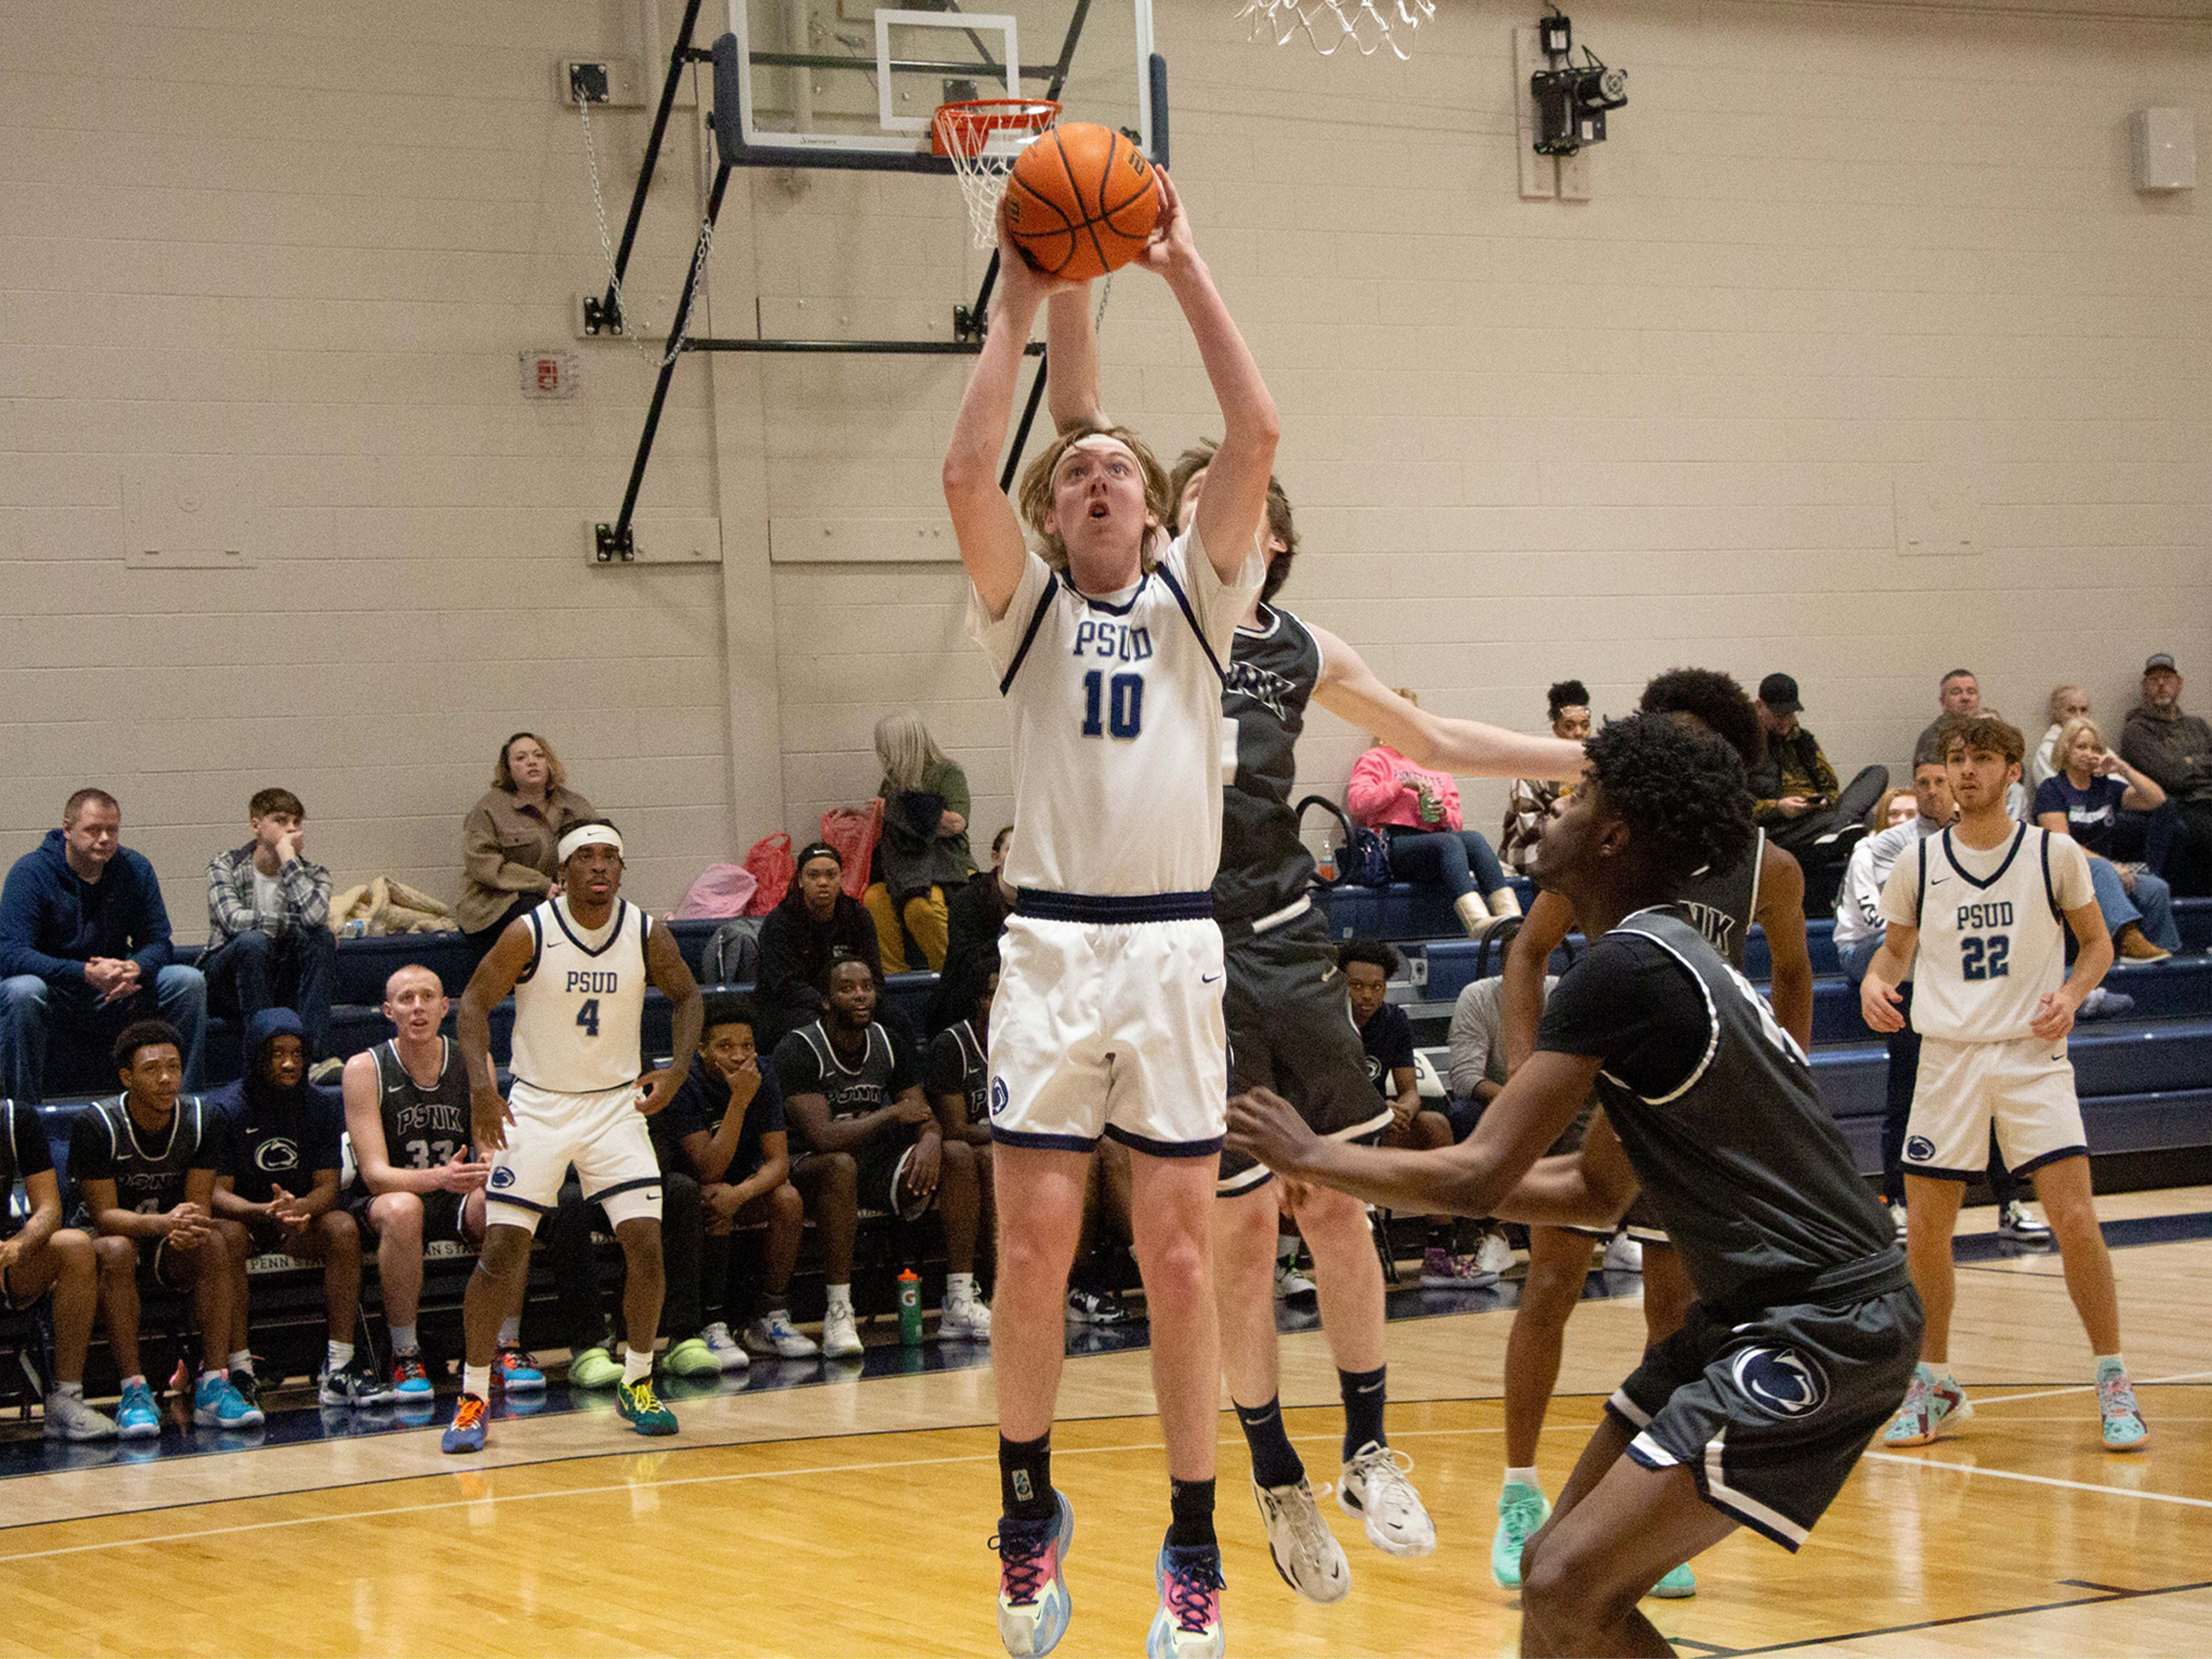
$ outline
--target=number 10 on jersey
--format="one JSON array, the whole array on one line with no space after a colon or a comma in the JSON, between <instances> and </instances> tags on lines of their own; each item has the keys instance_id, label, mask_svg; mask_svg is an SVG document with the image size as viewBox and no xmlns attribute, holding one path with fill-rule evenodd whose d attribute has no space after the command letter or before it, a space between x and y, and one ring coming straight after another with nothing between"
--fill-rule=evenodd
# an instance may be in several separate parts
<instances>
[{"instance_id":1,"label":"number 10 on jersey","mask_svg":"<svg viewBox=\"0 0 2212 1659\"><path fill-rule=\"evenodd\" d=\"M1137 737L1141 725L1144 679L1136 673L1119 673L1108 678L1102 671L1093 669L1084 675L1085 716L1081 734L1087 737L1098 737L1110 735L1119 740Z\"/></svg>"}]
</instances>

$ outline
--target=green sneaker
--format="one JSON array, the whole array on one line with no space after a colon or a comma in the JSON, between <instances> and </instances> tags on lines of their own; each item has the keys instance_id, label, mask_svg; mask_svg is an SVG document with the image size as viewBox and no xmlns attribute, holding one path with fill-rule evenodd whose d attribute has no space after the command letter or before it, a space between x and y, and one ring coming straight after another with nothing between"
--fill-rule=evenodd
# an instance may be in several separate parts
<instances>
[{"instance_id":1,"label":"green sneaker","mask_svg":"<svg viewBox=\"0 0 2212 1659\"><path fill-rule=\"evenodd\" d=\"M1501 1588L1512 1590L1521 1587L1520 1569L1523 1553L1529 1537L1548 1520L1552 1508L1539 1488L1516 1480L1504 1485L1498 1505L1499 1520L1491 1547L1490 1567L1494 1582Z\"/></svg>"},{"instance_id":2,"label":"green sneaker","mask_svg":"<svg viewBox=\"0 0 2212 1659\"><path fill-rule=\"evenodd\" d=\"M574 1356L570 1362L568 1379L571 1386L596 1389L611 1387L620 1382L623 1372L621 1365L604 1346L595 1346Z\"/></svg>"},{"instance_id":3,"label":"green sneaker","mask_svg":"<svg viewBox=\"0 0 2212 1659\"><path fill-rule=\"evenodd\" d=\"M1677 1599L1692 1597L1696 1594L1696 1582L1689 1565L1686 1562L1674 1568L1659 1581L1649 1593L1653 1597L1664 1599Z\"/></svg>"},{"instance_id":4,"label":"green sneaker","mask_svg":"<svg viewBox=\"0 0 2212 1659\"><path fill-rule=\"evenodd\" d=\"M678 1427L675 1415L656 1397L649 1377L633 1383L618 1382L616 1395L618 1415L630 1422L641 1436L667 1436L677 1434Z\"/></svg>"},{"instance_id":5,"label":"green sneaker","mask_svg":"<svg viewBox=\"0 0 2212 1659\"><path fill-rule=\"evenodd\" d=\"M688 1378L720 1378L723 1371L721 1361L702 1339L694 1336L673 1344L660 1360L662 1369L670 1375Z\"/></svg>"},{"instance_id":6,"label":"green sneaker","mask_svg":"<svg viewBox=\"0 0 2212 1659\"><path fill-rule=\"evenodd\" d=\"M2097 1384L2100 1399L2103 1443L2109 1451L2132 1451L2140 1449L2147 1441L2147 1431L2127 1373L2120 1364L2108 1359L2099 1367Z\"/></svg>"}]
</instances>

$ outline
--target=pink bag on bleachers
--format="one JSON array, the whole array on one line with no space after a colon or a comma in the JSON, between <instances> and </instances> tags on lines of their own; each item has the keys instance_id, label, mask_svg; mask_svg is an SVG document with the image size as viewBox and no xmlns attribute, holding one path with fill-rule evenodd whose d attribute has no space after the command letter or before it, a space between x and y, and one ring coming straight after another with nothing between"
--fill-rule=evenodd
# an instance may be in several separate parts
<instances>
[{"instance_id":1,"label":"pink bag on bleachers","mask_svg":"<svg viewBox=\"0 0 2212 1659\"><path fill-rule=\"evenodd\" d=\"M708 866L670 914L669 920L733 918L745 914L759 886L755 875L741 865L716 863Z\"/></svg>"},{"instance_id":2,"label":"pink bag on bleachers","mask_svg":"<svg viewBox=\"0 0 2212 1659\"><path fill-rule=\"evenodd\" d=\"M842 859L842 891L858 900L868 887L873 855L881 834L884 805L879 797L865 807L833 807L824 812L821 820L822 840L837 849Z\"/></svg>"}]
</instances>

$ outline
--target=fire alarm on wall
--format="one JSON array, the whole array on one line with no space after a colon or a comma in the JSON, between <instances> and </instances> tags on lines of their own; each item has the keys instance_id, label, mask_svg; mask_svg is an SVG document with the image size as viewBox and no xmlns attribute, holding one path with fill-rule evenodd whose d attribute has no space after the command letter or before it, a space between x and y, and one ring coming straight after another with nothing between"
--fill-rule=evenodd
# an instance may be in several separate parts
<instances>
[{"instance_id":1,"label":"fire alarm on wall","mask_svg":"<svg viewBox=\"0 0 2212 1659\"><path fill-rule=\"evenodd\" d=\"M523 395L527 398L548 400L568 400L577 396L580 369L577 354L563 350L524 350L520 355L520 383Z\"/></svg>"}]
</instances>

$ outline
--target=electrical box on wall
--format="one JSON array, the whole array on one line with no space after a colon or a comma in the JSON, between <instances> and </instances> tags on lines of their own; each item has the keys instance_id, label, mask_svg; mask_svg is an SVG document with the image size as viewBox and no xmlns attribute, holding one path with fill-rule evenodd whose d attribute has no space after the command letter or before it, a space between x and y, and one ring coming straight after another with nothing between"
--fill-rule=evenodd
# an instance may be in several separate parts
<instances>
[{"instance_id":1,"label":"electrical box on wall","mask_svg":"<svg viewBox=\"0 0 2212 1659\"><path fill-rule=\"evenodd\" d=\"M2193 110L2186 108L2147 108L2136 111L2130 121L2133 185L2137 192L2168 192L2193 189L2197 182Z\"/></svg>"}]
</instances>

